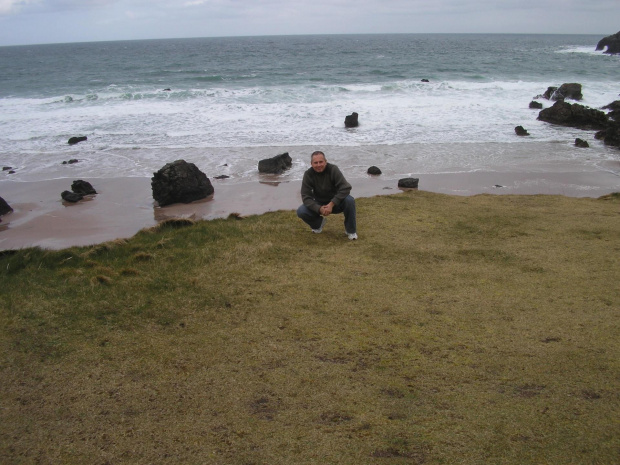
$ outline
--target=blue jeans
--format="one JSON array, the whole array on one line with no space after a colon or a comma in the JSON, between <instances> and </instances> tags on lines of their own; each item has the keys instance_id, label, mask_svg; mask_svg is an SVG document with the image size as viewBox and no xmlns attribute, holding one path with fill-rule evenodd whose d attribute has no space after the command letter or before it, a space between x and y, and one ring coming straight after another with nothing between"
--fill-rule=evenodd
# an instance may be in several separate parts
<instances>
[{"instance_id":1,"label":"blue jeans","mask_svg":"<svg viewBox=\"0 0 620 465\"><path fill-rule=\"evenodd\" d=\"M345 231L349 234L356 233L356 213L355 200L352 196L348 195L341 203L333 208L332 214L344 213L344 221ZM297 210L297 216L300 218L313 229L317 229L320 228L322 221L322 217L317 213L302 204Z\"/></svg>"}]
</instances>

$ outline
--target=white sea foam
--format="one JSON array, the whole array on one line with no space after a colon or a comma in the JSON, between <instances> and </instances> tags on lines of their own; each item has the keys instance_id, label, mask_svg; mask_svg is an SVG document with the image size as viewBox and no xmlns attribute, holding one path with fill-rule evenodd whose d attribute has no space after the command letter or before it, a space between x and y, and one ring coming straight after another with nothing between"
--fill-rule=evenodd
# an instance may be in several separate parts
<instances>
[{"instance_id":1,"label":"white sea foam","mask_svg":"<svg viewBox=\"0 0 620 465\"><path fill-rule=\"evenodd\" d=\"M517 58L508 58L513 70L509 73L493 60L505 59L506 53L525 54L536 61L539 54L526 48L501 48L496 55L475 58L448 48L449 60L433 49L427 51L406 46L395 54L388 48L380 52L367 52L372 58L362 64L363 51L350 50L337 54L340 41L334 40L330 67L320 74L303 65L285 67L240 55L238 70L224 60L217 68L193 64L193 60L141 77L113 74L104 78L87 75L86 84L65 89L62 73L57 83L58 93L34 92L46 81L33 81L29 90L0 98L0 162L18 168L11 179L24 180L68 176L146 176L175 158L192 158L214 174L220 171L241 180L254 175L257 157L272 156L274 151L301 152L312 147L342 147L343 162L353 170L368 163L381 164L396 174L403 165L408 170L472 170L512 164L515 151L502 148L507 144L521 144L524 153L532 142L569 146L576 137L588 136L593 147L588 151L574 152L579 157L591 157L594 162L613 159L613 153L592 138L590 132L550 125L536 120L539 111L528 109L529 102L550 86L575 81L583 83L584 105L597 108L618 99L617 78L610 78L610 58L583 45L551 47L559 62L549 65L562 71L550 76L548 67L537 74L536 67L547 66L549 54L535 62L519 63ZM586 65L575 69L575 53L603 67L598 73ZM359 113L360 127L345 130L344 117L353 112ZM352 154L364 154L366 147L411 147L412 155L405 149L374 149L356 163ZM86 135L89 141L71 147L67 143L69 136ZM287 176L299 176L306 164L301 157ZM532 135L526 139L515 136L514 126L523 125ZM284 62L297 60L297 49L284 55ZM81 162L68 167L61 162L75 157ZM413 73L430 78L430 83L410 77ZM482 144L494 147L495 151L481 150ZM360 68L365 70L361 77L354 75ZM470 150L456 149L467 143ZM338 60L352 60L346 66ZM322 55L308 60L323 60ZM551 102L539 99L547 107Z\"/></svg>"}]
</instances>

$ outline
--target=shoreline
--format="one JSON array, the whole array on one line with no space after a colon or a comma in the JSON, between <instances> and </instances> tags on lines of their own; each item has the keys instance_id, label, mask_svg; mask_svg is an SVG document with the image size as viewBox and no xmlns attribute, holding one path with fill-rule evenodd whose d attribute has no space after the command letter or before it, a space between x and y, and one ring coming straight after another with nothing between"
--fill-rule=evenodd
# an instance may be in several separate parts
<instances>
[{"instance_id":1,"label":"shoreline","mask_svg":"<svg viewBox=\"0 0 620 465\"><path fill-rule=\"evenodd\" d=\"M15 211L0 218L0 250L39 247L47 249L61 249L73 246L85 246L133 236L142 229L154 226L165 219L183 217L197 220L223 218L235 213L245 216L280 210L295 210L301 203L299 191L301 181L269 176L253 182L234 182L229 179L219 180L211 179L215 192L212 198L185 204L176 204L164 207L154 206L149 177L82 178L92 184L98 194L75 204L67 204L60 199L60 192L69 190L73 178L28 182L0 181L0 194ZM572 197L597 197L620 190L620 177L611 171L580 171L569 165L555 167L557 172L531 171L498 172L494 171L477 171L465 173L440 173L412 175L420 179L419 190L460 196L467 196L480 194L557 195ZM381 176L347 177L353 186L352 195L357 198L395 194L403 191L397 187L398 178Z\"/></svg>"}]
</instances>

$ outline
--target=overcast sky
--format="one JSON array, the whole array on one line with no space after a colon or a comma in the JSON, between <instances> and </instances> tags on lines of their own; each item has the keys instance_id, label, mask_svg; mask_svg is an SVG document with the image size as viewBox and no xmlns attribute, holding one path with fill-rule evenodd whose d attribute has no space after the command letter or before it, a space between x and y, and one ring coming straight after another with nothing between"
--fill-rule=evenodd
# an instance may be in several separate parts
<instances>
[{"instance_id":1,"label":"overcast sky","mask_svg":"<svg viewBox=\"0 0 620 465\"><path fill-rule=\"evenodd\" d=\"M595 34L605 36L616 33L620 28L620 0L347 0L0 0L0 45L162 38L300 34L391 33L440 33L453 32L476 33L542 33Z\"/></svg>"}]
</instances>

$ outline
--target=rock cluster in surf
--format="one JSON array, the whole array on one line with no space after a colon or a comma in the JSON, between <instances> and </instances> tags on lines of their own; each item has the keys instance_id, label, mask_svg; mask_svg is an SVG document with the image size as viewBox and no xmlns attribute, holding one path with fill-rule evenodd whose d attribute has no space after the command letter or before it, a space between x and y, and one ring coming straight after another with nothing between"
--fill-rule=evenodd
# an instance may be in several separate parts
<instances>
[{"instance_id":1,"label":"rock cluster in surf","mask_svg":"<svg viewBox=\"0 0 620 465\"><path fill-rule=\"evenodd\" d=\"M620 30L618 33L608 36L600 40L596 46L596 50L599 51L604 50L603 54L604 53L609 54L620 54Z\"/></svg>"}]
</instances>

